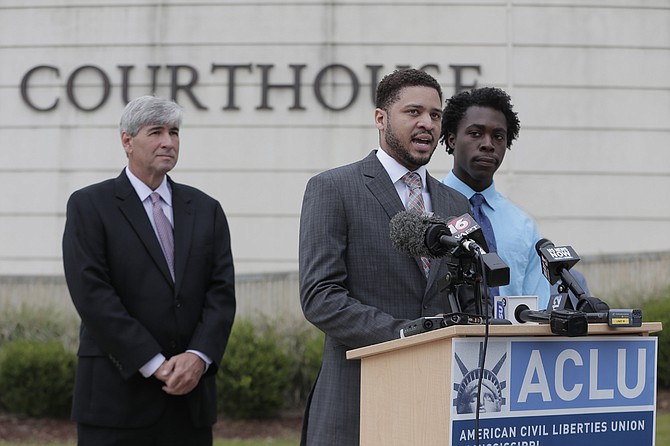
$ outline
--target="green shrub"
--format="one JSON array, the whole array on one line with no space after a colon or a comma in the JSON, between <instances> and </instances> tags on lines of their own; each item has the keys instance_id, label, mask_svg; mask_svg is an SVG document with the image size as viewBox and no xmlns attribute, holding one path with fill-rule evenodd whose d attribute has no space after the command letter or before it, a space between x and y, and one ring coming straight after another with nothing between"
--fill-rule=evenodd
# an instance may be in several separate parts
<instances>
[{"instance_id":1,"label":"green shrub","mask_svg":"<svg viewBox=\"0 0 670 446\"><path fill-rule=\"evenodd\" d=\"M323 357L324 339L325 337L323 332L318 331L313 334L312 337L307 340L305 351L305 371L310 388L315 381L320 368Z\"/></svg>"},{"instance_id":2,"label":"green shrub","mask_svg":"<svg viewBox=\"0 0 670 446\"><path fill-rule=\"evenodd\" d=\"M665 293L665 294L653 300L647 301L642 308L643 312L643 321L648 322L662 322L663 327L663 331L651 334L658 337L657 383L659 387L670 387L670 288Z\"/></svg>"},{"instance_id":3,"label":"green shrub","mask_svg":"<svg viewBox=\"0 0 670 446\"><path fill-rule=\"evenodd\" d=\"M289 351L293 365L293 369L291 383L286 399L291 409L302 409L306 403L307 399L320 368L321 362L323 356L324 334L313 326L307 325L300 330L295 331L292 336L285 336L291 343Z\"/></svg>"},{"instance_id":4,"label":"green shrub","mask_svg":"<svg viewBox=\"0 0 670 446\"><path fill-rule=\"evenodd\" d=\"M46 342L23 340L16 340L5 344L0 350L0 404L11 413L38 417L45 416L65 417L69 414L72 399L76 357L74 353L66 351L60 343L55 341Z\"/></svg>"},{"instance_id":5,"label":"green shrub","mask_svg":"<svg viewBox=\"0 0 670 446\"><path fill-rule=\"evenodd\" d=\"M277 415L283 406L285 394L290 382L291 362L286 351L286 345L281 343L276 331L272 329L260 330L248 321L241 320L235 322L223 361L217 376L218 407L220 411L233 418L269 418Z\"/></svg>"}]
</instances>

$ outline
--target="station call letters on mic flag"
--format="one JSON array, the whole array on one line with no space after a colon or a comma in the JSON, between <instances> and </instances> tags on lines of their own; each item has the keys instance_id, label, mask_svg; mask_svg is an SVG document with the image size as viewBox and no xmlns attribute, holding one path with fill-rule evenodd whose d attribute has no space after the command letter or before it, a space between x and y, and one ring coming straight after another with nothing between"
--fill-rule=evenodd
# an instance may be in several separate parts
<instances>
[{"instance_id":1,"label":"station call letters on mic flag","mask_svg":"<svg viewBox=\"0 0 670 446\"><path fill-rule=\"evenodd\" d=\"M468 238L474 241L487 253L489 249L487 244L481 227L472 216L466 213L458 217L453 217L448 219L448 225L453 237L459 240L464 237Z\"/></svg>"}]
</instances>

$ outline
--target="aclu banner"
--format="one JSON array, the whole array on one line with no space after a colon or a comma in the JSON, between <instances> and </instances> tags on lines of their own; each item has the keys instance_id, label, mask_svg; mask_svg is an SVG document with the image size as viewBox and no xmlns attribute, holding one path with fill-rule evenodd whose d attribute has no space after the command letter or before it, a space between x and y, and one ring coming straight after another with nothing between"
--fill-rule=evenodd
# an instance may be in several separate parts
<instances>
[{"instance_id":1,"label":"aclu banner","mask_svg":"<svg viewBox=\"0 0 670 446\"><path fill-rule=\"evenodd\" d=\"M513 338L489 338L484 368L479 367L484 345L482 338L453 338L451 418L451 446L462 446L486 446L556 446L568 443L572 446L590 446L619 444L654 445L655 426L657 338L637 336L594 336L573 338L548 337L527 339ZM475 428L475 414L479 407L479 429Z\"/></svg>"}]
</instances>

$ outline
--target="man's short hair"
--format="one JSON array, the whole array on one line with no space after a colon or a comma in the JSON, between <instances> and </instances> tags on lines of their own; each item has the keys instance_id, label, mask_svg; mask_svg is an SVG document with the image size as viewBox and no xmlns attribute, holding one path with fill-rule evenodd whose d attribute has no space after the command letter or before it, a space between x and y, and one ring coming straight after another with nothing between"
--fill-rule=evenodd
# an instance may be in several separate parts
<instances>
[{"instance_id":1,"label":"man's short hair","mask_svg":"<svg viewBox=\"0 0 670 446\"><path fill-rule=\"evenodd\" d=\"M423 71L409 68L411 69L402 69L396 70L382 78L378 85L376 90L375 103L376 108L388 111L389 107L395 103L399 98L401 90L406 87L421 86L433 88L438 92L441 104L443 98L441 87L435 78Z\"/></svg>"},{"instance_id":2,"label":"man's short hair","mask_svg":"<svg viewBox=\"0 0 670 446\"><path fill-rule=\"evenodd\" d=\"M173 101L153 96L140 96L127 104L122 113L120 121L120 132L125 132L132 136L136 136L143 127L149 125L169 126L179 128L181 124L183 115L183 108Z\"/></svg>"},{"instance_id":3,"label":"man's short hair","mask_svg":"<svg viewBox=\"0 0 670 446\"><path fill-rule=\"evenodd\" d=\"M466 90L456 94L446 101L446 105L443 112L441 135L440 141L447 146L447 153L452 154L453 150L447 143L448 134L456 134L460 122L469 108L473 106L486 107L499 111L505 116L507 127L507 148L510 149L513 142L518 136L520 127L520 123L516 112L514 112L510 96L504 91L498 88L490 87L484 87L471 90Z\"/></svg>"}]
</instances>

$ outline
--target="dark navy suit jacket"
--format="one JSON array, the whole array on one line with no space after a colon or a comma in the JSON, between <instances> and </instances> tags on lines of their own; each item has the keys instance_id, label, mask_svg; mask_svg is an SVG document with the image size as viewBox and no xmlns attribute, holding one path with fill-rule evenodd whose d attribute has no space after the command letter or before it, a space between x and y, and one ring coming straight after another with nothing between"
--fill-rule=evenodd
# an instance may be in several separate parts
<instances>
[{"instance_id":1,"label":"dark navy suit jacket","mask_svg":"<svg viewBox=\"0 0 670 446\"><path fill-rule=\"evenodd\" d=\"M195 426L212 425L216 419L215 375L227 344L235 313L234 273L228 224L220 203L197 189L169 181L172 190L175 250L175 282L171 277L157 238L144 208L126 175L123 171L120 176L74 192L68 202L63 244L63 257L66 281L74 304L82 320L72 418L78 422L111 427L136 427L152 424L161 415L168 398L186 398ZM212 359L213 363L196 388L186 396L169 396L161 389L162 383L154 377L146 378L137 371L158 353L171 357L188 349L200 351Z\"/></svg>"}]
</instances>

